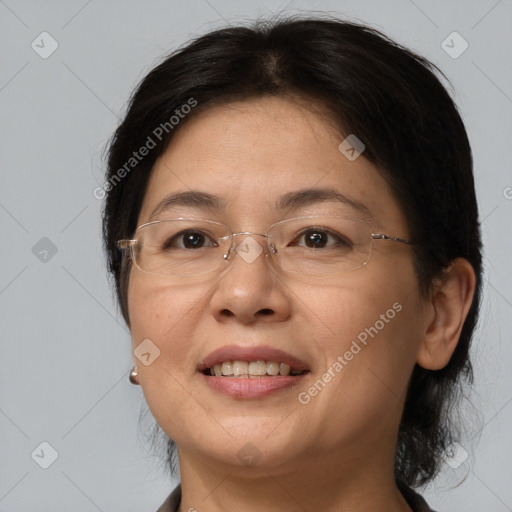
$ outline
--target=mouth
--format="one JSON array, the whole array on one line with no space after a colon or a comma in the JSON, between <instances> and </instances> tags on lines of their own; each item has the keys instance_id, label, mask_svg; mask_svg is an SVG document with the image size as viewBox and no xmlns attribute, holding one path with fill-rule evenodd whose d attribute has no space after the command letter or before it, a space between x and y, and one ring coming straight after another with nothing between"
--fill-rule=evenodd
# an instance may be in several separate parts
<instances>
[{"instance_id":1,"label":"mouth","mask_svg":"<svg viewBox=\"0 0 512 512\"><path fill-rule=\"evenodd\" d=\"M223 378L240 378L257 379L275 377L298 377L311 371L308 365L297 357L275 348L266 346L246 347L235 345L230 345L218 349L211 353L198 365L197 370L207 376Z\"/></svg>"},{"instance_id":2,"label":"mouth","mask_svg":"<svg viewBox=\"0 0 512 512\"><path fill-rule=\"evenodd\" d=\"M197 370L204 382L213 392L239 400L261 399L277 393L288 393L303 384L303 379L307 379L307 375L311 372L311 368L302 360L276 348L266 346L248 347L230 345L218 349L211 353L198 365Z\"/></svg>"}]
</instances>

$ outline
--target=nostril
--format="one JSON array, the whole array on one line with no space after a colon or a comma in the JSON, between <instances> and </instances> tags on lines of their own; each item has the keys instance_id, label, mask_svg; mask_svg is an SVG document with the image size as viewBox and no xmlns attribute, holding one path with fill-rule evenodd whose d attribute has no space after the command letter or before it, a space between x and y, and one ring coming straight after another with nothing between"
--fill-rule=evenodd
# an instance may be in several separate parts
<instances>
[{"instance_id":1,"label":"nostril","mask_svg":"<svg viewBox=\"0 0 512 512\"><path fill-rule=\"evenodd\" d=\"M265 308L261 310L260 311L259 313L263 315L270 315L274 313L272 309L266 308Z\"/></svg>"}]
</instances>

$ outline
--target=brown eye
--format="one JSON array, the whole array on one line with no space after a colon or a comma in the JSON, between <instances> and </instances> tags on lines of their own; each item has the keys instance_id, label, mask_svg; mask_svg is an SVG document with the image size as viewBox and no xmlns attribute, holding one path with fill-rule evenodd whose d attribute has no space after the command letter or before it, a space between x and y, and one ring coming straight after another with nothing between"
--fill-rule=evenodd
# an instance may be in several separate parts
<instances>
[{"instance_id":1,"label":"brown eye","mask_svg":"<svg viewBox=\"0 0 512 512\"><path fill-rule=\"evenodd\" d=\"M324 233L317 231L309 231L304 235L305 239L306 246L314 248L324 248L328 241L328 237L326 233Z\"/></svg>"},{"instance_id":2,"label":"brown eye","mask_svg":"<svg viewBox=\"0 0 512 512\"><path fill-rule=\"evenodd\" d=\"M208 236L201 232L197 231L192 231L184 231L175 235L167 240L161 249L165 250L174 248L191 249L203 248L205 243L209 240L210 242L205 246L210 247L217 246Z\"/></svg>"},{"instance_id":3,"label":"brown eye","mask_svg":"<svg viewBox=\"0 0 512 512\"><path fill-rule=\"evenodd\" d=\"M305 245L307 248L318 249L334 247L351 247L352 243L343 236L325 229L315 228L310 228L309 230L303 231L293 244L294 245ZM301 239L304 240L303 244L300 243Z\"/></svg>"}]
</instances>

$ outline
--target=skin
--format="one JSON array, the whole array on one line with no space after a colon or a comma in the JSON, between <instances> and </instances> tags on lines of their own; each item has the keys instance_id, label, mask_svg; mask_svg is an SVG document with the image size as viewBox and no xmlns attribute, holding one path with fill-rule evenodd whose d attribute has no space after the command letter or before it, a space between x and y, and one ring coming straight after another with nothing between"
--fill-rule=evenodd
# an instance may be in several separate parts
<instances>
[{"instance_id":1,"label":"skin","mask_svg":"<svg viewBox=\"0 0 512 512\"><path fill-rule=\"evenodd\" d=\"M396 242L376 241L368 265L338 277L324 278L287 274L273 268L262 255L250 264L235 254L221 274L184 278L153 276L132 267L127 295L134 350L147 337L160 349L160 355L150 366L138 365L138 378L150 410L163 430L178 444L183 499L179 511L195 510L222 511L410 511L395 484L393 472L398 429L407 387L415 362L430 370L445 367L456 346L474 292L475 280L471 266L464 260L456 260L443 280L436 281L433 292L426 298L420 295L410 247ZM269 207L280 195L300 188L329 186L366 205L377 232L405 238L410 236L407 223L388 185L364 155L351 162L337 149L344 137L319 113L295 100L269 97L212 107L187 120L176 133L170 146L155 164L137 224L147 222L155 206L169 193L197 189L221 196L227 203L222 212L182 206L160 215L156 219L190 216L215 220L229 226L234 232L251 231L261 233L278 220L305 215L353 212L334 202L320 202L292 212L276 212ZM307 361L312 371L296 389L287 388L264 398L238 399L219 394L205 385L195 367L208 353L227 344L272 345ZM319 379L365 328L371 326L397 302L403 307L379 332L308 404L300 404L297 396ZM236 453L250 442L261 456L254 466L245 466Z\"/></svg>"}]
</instances>

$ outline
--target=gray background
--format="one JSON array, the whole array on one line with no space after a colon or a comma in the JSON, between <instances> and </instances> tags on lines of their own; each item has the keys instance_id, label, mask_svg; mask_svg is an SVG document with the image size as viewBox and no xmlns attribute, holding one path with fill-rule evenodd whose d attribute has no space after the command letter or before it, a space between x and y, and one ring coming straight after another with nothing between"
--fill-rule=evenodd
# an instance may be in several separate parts
<instances>
[{"instance_id":1,"label":"gray background","mask_svg":"<svg viewBox=\"0 0 512 512\"><path fill-rule=\"evenodd\" d=\"M371 24L437 63L452 82L474 151L477 192L482 222L486 271L481 320L472 353L476 371L476 387L470 401L481 414L480 421L469 406L463 410L471 428L463 445L468 459L445 465L442 475L423 492L432 507L440 511L512 511L511 463L512 383L511 371L512 285L511 274L512 162L512 69L510 64L512 8L511 0L453 1L437 0L266 2L207 0L129 2L92 0L46 1L0 0L0 31L2 70L0 81L1 135L0 219L2 227L0 282L1 350L0 375L0 511L18 512L63 511L154 511L175 484L163 471L138 425L139 412L145 408L141 390L128 384L127 375L131 365L130 338L112 299L104 269L100 238L100 203L92 191L103 184L101 152L138 80L170 50L188 39L224 25L278 12L327 11ZM457 59L447 54L441 43L456 30L470 45ZM39 52L51 50L51 41L37 36L46 30L60 46L45 60L30 45L35 39ZM39 443L47 441L59 455L47 470L39 466L51 462L51 450ZM448 42L456 51L462 41Z\"/></svg>"}]
</instances>

